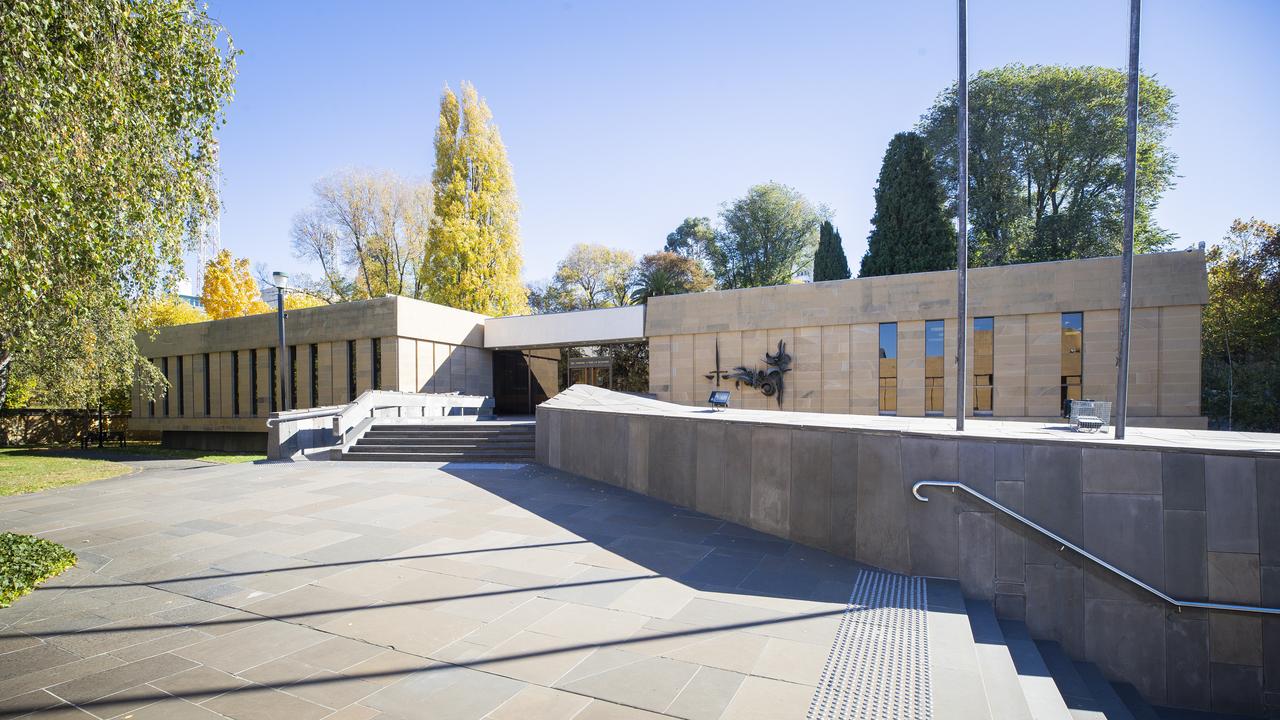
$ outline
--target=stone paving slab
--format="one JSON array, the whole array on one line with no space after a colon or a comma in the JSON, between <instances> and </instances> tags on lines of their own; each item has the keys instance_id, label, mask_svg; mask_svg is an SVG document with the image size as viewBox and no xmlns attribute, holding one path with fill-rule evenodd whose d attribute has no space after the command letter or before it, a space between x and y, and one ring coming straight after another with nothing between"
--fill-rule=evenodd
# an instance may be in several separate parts
<instances>
[{"instance_id":1,"label":"stone paving slab","mask_svg":"<svg viewBox=\"0 0 1280 720\"><path fill-rule=\"evenodd\" d=\"M160 465L130 476L5 500L0 507L0 526L61 541L80 554L80 564L0 613L0 719L38 713L40 717L403 720L426 717L449 719L572 718L576 720L677 717L695 720L804 717L860 567L854 563L651 499L540 466L367 465L313 462L220 466Z\"/></svg>"}]
</instances>

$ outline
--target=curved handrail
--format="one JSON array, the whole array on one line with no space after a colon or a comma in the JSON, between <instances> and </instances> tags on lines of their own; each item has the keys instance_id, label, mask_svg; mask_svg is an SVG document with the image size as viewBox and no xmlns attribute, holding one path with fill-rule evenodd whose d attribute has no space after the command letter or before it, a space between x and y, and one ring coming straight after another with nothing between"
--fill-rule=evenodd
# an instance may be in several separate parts
<instances>
[{"instance_id":1,"label":"curved handrail","mask_svg":"<svg viewBox=\"0 0 1280 720\"><path fill-rule=\"evenodd\" d=\"M918 501L929 502L919 491L923 487L941 487L961 490L1058 543L1063 548L1067 548L1122 578L1178 608L1190 608L1280 615L1280 608L1253 606L1234 604L1184 600L1177 599L1124 571L993 499L960 482L923 480L915 483L912 487L912 494Z\"/></svg>"}]
</instances>

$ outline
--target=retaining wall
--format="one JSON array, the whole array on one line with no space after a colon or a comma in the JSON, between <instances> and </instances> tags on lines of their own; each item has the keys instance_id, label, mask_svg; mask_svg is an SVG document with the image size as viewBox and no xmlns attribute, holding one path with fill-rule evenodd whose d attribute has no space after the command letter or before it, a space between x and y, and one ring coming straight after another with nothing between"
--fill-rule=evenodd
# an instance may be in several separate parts
<instances>
[{"instance_id":1,"label":"retaining wall","mask_svg":"<svg viewBox=\"0 0 1280 720\"><path fill-rule=\"evenodd\" d=\"M960 493L926 488L927 504L912 498L911 485L920 480L960 480L1175 597L1280 607L1280 456L1261 451L1196 449L1190 433L1182 447L1116 447L1116 441L1086 436L1079 440L949 436L923 431L817 426L812 416L795 413L717 413L628 398L626 408L609 407L604 390L580 391L579 385L537 409L537 458L546 465L641 493L896 572L957 579L968 596L992 600L999 616L1025 621L1034 637L1059 641L1071 656L1097 663L1111 679L1132 682L1149 701L1163 705L1259 714L1280 707L1280 617L1176 609Z\"/></svg>"}]
</instances>

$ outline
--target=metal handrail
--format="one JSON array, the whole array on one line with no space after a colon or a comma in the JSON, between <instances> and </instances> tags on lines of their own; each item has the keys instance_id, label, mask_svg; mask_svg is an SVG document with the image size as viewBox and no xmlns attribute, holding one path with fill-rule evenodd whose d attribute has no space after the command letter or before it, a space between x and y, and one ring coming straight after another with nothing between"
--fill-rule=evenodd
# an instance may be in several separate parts
<instances>
[{"instance_id":1,"label":"metal handrail","mask_svg":"<svg viewBox=\"0 0 1280 720\"><path fill-rule=\"evenodd\" d=\"M923 487L939 487L950 488L953 492L958 489L963 491L1028 527L1050 538L1060 545L1060 550L1069 548L1074 552L1161 599L1177 608L1190 608L1280 615L1280 608L1265 607L1223 603L1183 600L1175 598L1113 565L1048 529L1025 517L1012 509L960 482L926 480L917 482L912 487L912 493L915 498L923 502L929 502L919 491Z\"/></svg>"}]
</instances>

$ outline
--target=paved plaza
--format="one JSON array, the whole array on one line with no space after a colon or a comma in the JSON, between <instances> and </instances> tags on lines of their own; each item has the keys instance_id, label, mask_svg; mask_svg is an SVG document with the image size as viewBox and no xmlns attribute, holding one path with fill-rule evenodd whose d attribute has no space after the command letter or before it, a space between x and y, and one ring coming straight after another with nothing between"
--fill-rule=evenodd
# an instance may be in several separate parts
<instances>
[{"instance_id":1,"label":"paved plaza","mask_svg":"<svg viewBox=\"0 0 1280 720\"><path fill-rule=\"evenodd\" d=\"M506 466L300 462L221 466L167 460L126 477L0 501L0 527L60 541L78 553L79 565L0 613L0 717L196 718L473 719L680 717L718 719L805 717L860 568L854 563L684 509L536 465Z\"/></svg>"}]
</instances>

